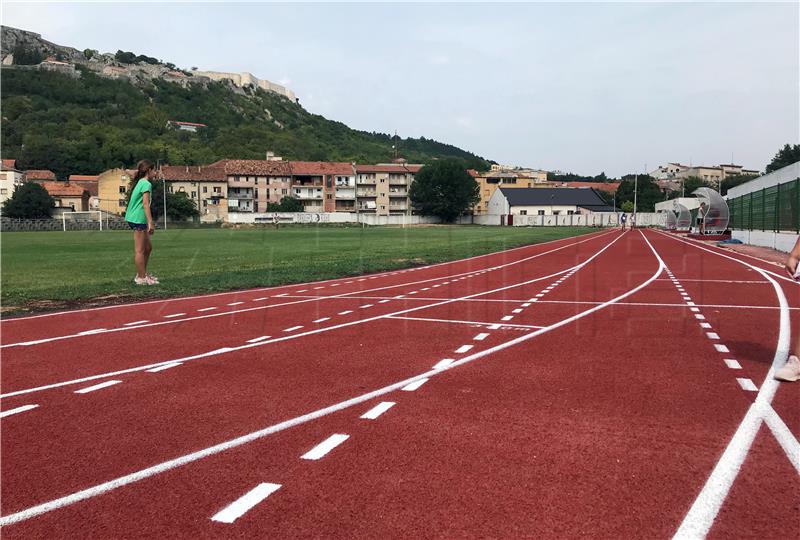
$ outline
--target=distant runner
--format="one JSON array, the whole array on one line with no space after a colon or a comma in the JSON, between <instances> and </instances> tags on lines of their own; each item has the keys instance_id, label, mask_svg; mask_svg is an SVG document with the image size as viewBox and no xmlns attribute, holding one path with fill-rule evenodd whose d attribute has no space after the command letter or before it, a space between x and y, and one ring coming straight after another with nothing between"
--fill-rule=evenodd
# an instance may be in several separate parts
<instances>
[{"instance_id":1,"label":"distant runner","mask_svg":"<svg viewBox=\"0 0 800 540\"><path fill-rule=\"evenodd\" d=\"M624 213L623 213L620 218L621 228L622 231L624 231L626 227L627 217L628 216Z\"/></svg>"}]
</instances>

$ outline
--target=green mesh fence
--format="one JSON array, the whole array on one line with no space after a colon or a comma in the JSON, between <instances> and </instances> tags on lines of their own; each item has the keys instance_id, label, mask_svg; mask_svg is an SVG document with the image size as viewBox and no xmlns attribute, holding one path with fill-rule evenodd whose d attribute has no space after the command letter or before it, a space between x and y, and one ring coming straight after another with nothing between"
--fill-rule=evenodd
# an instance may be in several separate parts
<instances>
[{"instance_id":1,"label":"green mesh fence","mask_svg":"<svg viewBox=\"0 0 800 540\"><path fill-rule=\"evenodd\" d=\"M727 201L729 206L731 228L743 230L784 231L800 232L800 178L793 181L762 189Z\"/></svg>"}]
</instances>

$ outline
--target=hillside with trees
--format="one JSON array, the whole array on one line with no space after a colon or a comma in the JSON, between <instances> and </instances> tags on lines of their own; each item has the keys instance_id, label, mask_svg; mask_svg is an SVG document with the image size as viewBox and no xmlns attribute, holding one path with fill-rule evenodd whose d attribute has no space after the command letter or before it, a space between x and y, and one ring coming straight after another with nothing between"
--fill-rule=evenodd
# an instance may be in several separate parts
<instances>
[{"instance_id":1,"label":"hillside with trees","mask_svg":"<svg viewBox=\"0 0 800 540\"><path fill-rule=\"evenodd\" d=\"M181 85L157 79L136 84L102 77L81 65L76 65L82 76L76 78L50 71L8 67L3 68L0 90L3 105L2 131L4 158L15 158L21 169L51 169L62 180L70 174L96 174L114 167L129 167L142 157L178 165L208 164L219 159L263 159L268 150L291 160L322 160L373 163L390 161L394 156L393 145L397 146L400 155L412 163L425 163L444 158L457 158L465 167L486 170L490 165L485 159L451 145L424 138L414 139L354 130L343 124L309 112L283 96L260 89L236 88L225 82ZM170 120L207 124L196 133L176 130L167 126Z\"/></svg>"}]
</instances>

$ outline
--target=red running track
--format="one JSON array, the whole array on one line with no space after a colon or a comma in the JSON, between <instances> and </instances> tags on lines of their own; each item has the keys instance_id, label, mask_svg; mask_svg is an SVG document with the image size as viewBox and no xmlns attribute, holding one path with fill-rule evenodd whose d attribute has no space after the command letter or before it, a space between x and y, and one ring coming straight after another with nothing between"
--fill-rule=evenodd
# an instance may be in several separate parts
<instances>
[{"instance_id":1,"label":"red running track","mask_svg":"<svg viewBox=\"0 0 800 540\"><path fill-rule=\"evenodd\" d=\"M216 537L595 537L602 538L721 537L797 538L800 500L799 385L777 384L769 372L784 361L791 328L797 328L800 287L769 273L769 265L653 231L599 233L411 271L2 322L1 521L3 538Z\"/></svg>"}]
</instances>

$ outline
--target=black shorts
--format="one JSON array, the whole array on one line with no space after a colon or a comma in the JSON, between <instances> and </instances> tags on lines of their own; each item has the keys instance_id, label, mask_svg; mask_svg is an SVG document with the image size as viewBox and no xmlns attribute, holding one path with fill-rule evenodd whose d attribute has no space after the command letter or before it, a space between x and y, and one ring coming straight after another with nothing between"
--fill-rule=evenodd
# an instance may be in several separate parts
<instances>
[{"instance_id":1,"label":"black shorts","mask_svg":"<svg viewBox=\"0 0 800 540\"><path fill-rule=\"evenodd\" d=\"M144 231L148 230L148 225L146 224L141 224L128 221L127 222L127 223L132 230L137 231Z\"/></svg>"}]
</instances>

